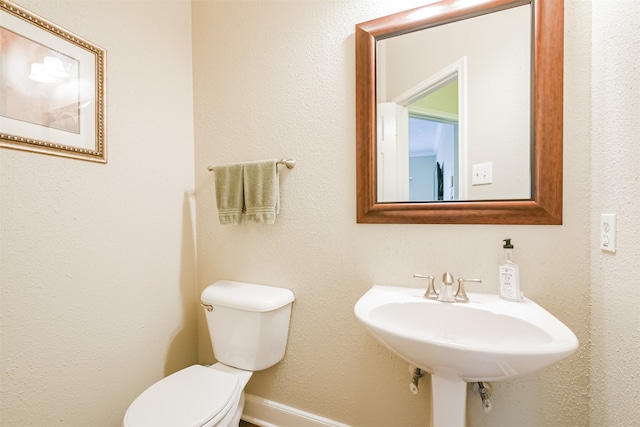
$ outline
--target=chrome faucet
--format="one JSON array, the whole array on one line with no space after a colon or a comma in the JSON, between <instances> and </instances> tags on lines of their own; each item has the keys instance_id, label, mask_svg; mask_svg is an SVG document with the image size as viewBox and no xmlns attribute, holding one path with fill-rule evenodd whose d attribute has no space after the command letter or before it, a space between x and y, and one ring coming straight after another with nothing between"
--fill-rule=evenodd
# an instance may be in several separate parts
<instances>
[{"instance_id":1,"label":"chrome faucet","mask_svg":"<svg viewBox=\"0 0 640 427\"><path fill-rule=\"evenodd\" d=\"M453 291L453 286L454 278L449 272L445 272L442 278L442 282L439 295L437 300L443 302L456 302L456 300Z\"/></svg>"},{"instance_id":2,"label":"chrome faucet","mask_svg":"<svg viewBox=\"0 0 640 427\"><path fill-rule=\"evenodd\" d=\"M464 284L466 282L482 283L481 279L470 279L458 278L458 288L454 294L453 289L454 277L448 272L444 272L440 292L436 291L434 283L435 279L434 276L427 276L419 274L414 274L413 277L416 278L426 279L429 281L427 289L424 295L424 298L433 299L443 302L455 303L453 302L467 303L470 301L465 291Z\"/></svg>"}]
</instances>

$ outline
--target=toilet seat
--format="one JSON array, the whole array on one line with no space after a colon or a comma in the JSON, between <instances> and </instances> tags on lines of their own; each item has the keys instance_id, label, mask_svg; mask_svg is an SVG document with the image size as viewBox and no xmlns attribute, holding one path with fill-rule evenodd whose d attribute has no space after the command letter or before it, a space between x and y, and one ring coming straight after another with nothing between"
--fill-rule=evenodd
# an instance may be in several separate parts
<instances>
[{"instance_id":1,"label":"toilet seat","mask_svg":"<svg viewBox=\"0 0 640 427\"><path fill-rule=\"evenodd\" d=\"M231 374L199 365L193 365L164 378L147 389L133 402L125 414L124 423L125 427L197 427L205 425L213 425L226 416L230 409L238 401L242 388L237 377Z\"/></svg>"}]
</instances>

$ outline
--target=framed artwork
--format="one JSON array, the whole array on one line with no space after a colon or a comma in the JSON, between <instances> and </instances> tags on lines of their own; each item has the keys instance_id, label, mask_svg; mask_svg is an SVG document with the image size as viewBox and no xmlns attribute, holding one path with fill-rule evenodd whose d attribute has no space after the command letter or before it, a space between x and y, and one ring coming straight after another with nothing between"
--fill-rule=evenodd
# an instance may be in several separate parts
<instances>
[{"instance_id":1,"label":"framed artwork","mask_svg":"<svg viewBox=\"0 0 640 427\"><path fill-rule=\"evenodd\" d=\"M106 134L106 51L82 38L6 0L0 0L0 147L35 152L103 163L107 163Z\"/></svg>"}]
</instances>

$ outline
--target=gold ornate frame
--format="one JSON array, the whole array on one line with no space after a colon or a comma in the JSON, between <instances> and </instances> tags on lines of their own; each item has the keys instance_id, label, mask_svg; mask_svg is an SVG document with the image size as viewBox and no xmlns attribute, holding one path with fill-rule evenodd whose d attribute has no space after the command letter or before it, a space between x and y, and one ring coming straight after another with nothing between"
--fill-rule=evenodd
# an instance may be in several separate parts
<instances>
[{"instance_id":1,"label":"gold ornate frame","mask_svg":"<svg viewBox=\"0 0 640 427\"><path fill-rule=\"evenodd\" d=\"M102 163L107 163L106 134L106 50L7 0L0 0L0 147L34 152Z\"/></svg>"}]
</instances>

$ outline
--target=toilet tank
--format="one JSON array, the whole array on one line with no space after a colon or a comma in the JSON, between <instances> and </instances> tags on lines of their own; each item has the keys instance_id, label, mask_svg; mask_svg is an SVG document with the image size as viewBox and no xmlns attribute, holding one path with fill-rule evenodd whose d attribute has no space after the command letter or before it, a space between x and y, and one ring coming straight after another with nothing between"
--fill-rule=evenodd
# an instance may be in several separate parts
<instances>
[{"instance_id":1,"label":"toilet tank","mask_svg":"<svg viewBox=\"0 0 640 427\"><path fill-rule=\"evenodd\" d=\"M210 305L212 310L204 310L215 357L217 361L229 366L252 371L265 369L279 362L284 357L288 334L292 302L295 298L293 292L288 289L262 285L223 280L210 285L203 291L201 298L204 305Z\"/></svg>"}]
</instances>

